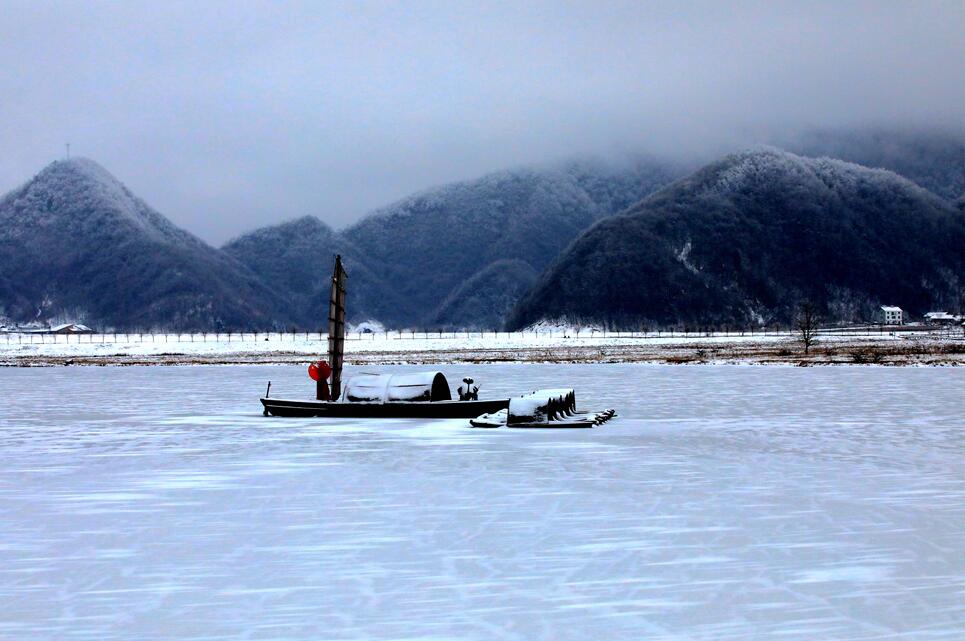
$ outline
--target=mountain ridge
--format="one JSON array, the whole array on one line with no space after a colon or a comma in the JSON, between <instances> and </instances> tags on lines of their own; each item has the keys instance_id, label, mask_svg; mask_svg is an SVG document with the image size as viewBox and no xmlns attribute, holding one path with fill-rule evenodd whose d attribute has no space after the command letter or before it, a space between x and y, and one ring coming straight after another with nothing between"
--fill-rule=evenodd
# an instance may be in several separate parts
<instances>
[{"instance_id":1,"label":"mountain ridge","mask_svg":"<svg viewBox=\"0 0 965 641\"><path fill-rule=\"evenodd\" d=\"M895 173L828 158L811 159L772 148L760 148L726 156L657 192L622 214L600 221L581 235L541 276L539 282L511 314L508 325L516 329L544 319L566 318L619 325L646 324L745 325L760 322L791 322L795 307L807 298L816 302L827 320L867 320L876 304L891 302L919 315L929 305L960 306L962 296L960 243L965 243L965 222L945 200Z\"/></svg>"},{"instance_id":2,"label":"mountain ridge","mask_svg":"<svg viewBox=\"0 0 965 641\"><path fill-rule=\"evenodd\" d=\"M618 163L585 157L560 163L493 172L479 178L421 190L384 207L338 231L313 215L246 232L216 250L154 210L96 162L85 158L55 161L0 199L0 317L19 321L56 318L109 327L172 328L260 327L320 329L326 322L331 256L340 252L350 275L350 321L378 320L390 327L500 329L502 310L514 308L585 236L610 219L654 209L703 219L695 201L712 209L726 200L727 210L715 210L719 226L699 230L707 236L735 234L735 220L746 226L745 235L756 233L768 221L744 217L742 207L754 212L763 206L757 197L766 196L778 209L797 196L807 205L800 215L870 204L897 215L904 210L887 199L937 211L965 212L965 194L950 199L965 178L965 143L954 136L898 137L858 132L852 136L812 136L807 159L769 146L732 154L700 168L641 155ZM705 240L674 238L668 263L647 248L667 244L663 229L651 229L634 250L675 272L679 267L711 290L736 286L725 278L709 278ZM785 193L745 180L752 166L733 159L770 153L772 160L794 158L774 179ZM819 152L829 149L907 171L919 180L824 157ZM841 291L835 316L853 315L857 307L867 310L870 298ZM751 296L742 320L787 317ZM730 165L702 187L704 195L680 188L726 160ZM951 279L932 272L921 274L924 289L948 287ZM746 248L726 259L755 269ZM616 254L638 269L654 267L635 263L629 247L621 246ZM877 250L902 254L878 238ZM946 195L936 195L917 181L936 185ZM939 238L921 236L921 243L943 245ZM766 289L767 276L758 269L759 284ZM838 229L860 241L855 229ZM862 205L856 188L867 191ZM675 274L668 280L679 281L688 275Z\"/></svg>"},{"instance_id":3,"label":"mountain ridge","mask_svg":"<svg viewBox=\"0 0 965 641\"><path fill-rule=\"evenodd\" d=\"M904 177L950 202L965 196L965 132L949 129L886 127L885 126L845 129L811 129L792 136L778 136L772 142L775 146L803 156L835 158L869 167L887 169Z\"/></svg>"},{"instance_id":4,"label":"mountain ridge","mask_svg":"<svg viewBox=\"0 0 965 641\"><path fill-rule=\"evenodd\" d=\"M335 234L334 246L346 259L346 269L364 274L364 282L377 285L378 295L363 297L361 308L355 302L348 306L354 321L368 320L365 315L377 308L376 303L394 297L392 304L382 304L378 320L391 327L437 327L441 306L454 292L489 266L504 260L526 262L532 270L540 271L574 238L593 221L624 208L684 171L681 166L642 156L617 164L585 159L543 167L527 167L491 173L479 178L423 190L379 209ZM232 240L223 248L258 273L265 273L255 241L265 233L263 228ZM477 327L480 320L469 316L455 318L451 307L445 322ZM271 252L280 259L269 271L301 269L277 252ZM487 330L501 327L487 314ZM316 291L311 298L326 301L327 292ZM354 296L359 292L357 281L350 285ZM461 305L468 315L472 305Z\"/></svg>"},{"instance_id":5,"label":"mountain ridge","mask_svg":"<svg viewBox=\"0 0 965 641\"><path fill-rule=\"evenodd\" d=\"M269 325L282 314L281 301L241 264L179 228L134 195L96 162L83 157L53 162L27 182L0 198L0 251L7 259L0 262L0 278L14 292L4 302L4 314L17 321L62 317L111 328L145 328L162 326L174 329L196 329L217 327L246 328Z\"/></svg>"}]
</instances>

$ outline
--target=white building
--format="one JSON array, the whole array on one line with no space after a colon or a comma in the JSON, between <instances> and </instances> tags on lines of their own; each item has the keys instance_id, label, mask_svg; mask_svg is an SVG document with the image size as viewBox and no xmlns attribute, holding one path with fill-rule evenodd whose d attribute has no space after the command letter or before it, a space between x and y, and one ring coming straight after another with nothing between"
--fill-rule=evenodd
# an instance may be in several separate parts
<instances>
[{"instance_id":1,"label":"white building","mask_svg":"<svg viewBox=\"0 0 965 641\"><path fill-rule=\"evenodd\" d=\"M960 318L944 311L935 311L933 312L929 312L924 315L927 324L946 325L955 324L960 321Z\"/></svg>"},{"instance_id":2,"label":"white building","mask_svg":"<svg viewBox=\"0 0 965 641\"><path fill-rule=\"evenodd\" d=\"M896 306L892 306L882 305L880 308L882 313L883 323L887 325L903 325L903 312L901 308Z\"/></svg>"}]
</instances>

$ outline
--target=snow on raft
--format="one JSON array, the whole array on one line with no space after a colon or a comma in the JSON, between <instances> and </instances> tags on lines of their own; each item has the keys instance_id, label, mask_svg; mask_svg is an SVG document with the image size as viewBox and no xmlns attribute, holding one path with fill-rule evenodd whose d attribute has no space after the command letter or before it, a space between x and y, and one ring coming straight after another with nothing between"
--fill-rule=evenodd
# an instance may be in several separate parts
<instances>
[{"instance_id":1,"label":"snow on raft","mask_svg":"<svg viewBox=\"0 0 965 641\"><path fill-rule=\"evenodd\" d=\"M520 428L589 428L605 423L615 415L615 410L611 409L594 412L579 412L576 408L575 390L571 389L542 389L523 396L510 399L509 408L492 414L485 414L470 421L471 426L481 428L507 427Z\"/></svg>"}]
</instances>

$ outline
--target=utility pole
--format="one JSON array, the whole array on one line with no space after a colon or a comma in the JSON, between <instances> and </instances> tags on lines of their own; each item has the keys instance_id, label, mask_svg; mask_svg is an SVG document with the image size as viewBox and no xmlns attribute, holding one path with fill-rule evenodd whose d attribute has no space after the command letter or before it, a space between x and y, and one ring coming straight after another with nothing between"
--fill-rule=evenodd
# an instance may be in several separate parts
<instances>
[{"instance_id":1,"label":"utility pole","mask_svg":"<svg viewBox=\"0 0 965 641\"><path fill-rule=\"evenodd\" d=\"M69 159L70 157L70 142L66 143L66 158Z\"/></svg>"}]
</instances>

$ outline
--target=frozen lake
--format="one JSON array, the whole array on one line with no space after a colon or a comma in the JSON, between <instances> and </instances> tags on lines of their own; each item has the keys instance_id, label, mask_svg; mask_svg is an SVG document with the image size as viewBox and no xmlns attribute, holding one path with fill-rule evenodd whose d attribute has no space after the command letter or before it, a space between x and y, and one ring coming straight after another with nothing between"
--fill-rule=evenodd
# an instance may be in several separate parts
<instances>
[{"instance_id":1,"label":"frozen lake","mask_svg":"<svg viewBox=\"0 0 965 641\"><path fill-rule=\"evenodd\" d=\"M965 368L926 368L591 365L460 365L446 368L451 383L473 374L487 397L539 387L574 386L582 406L617 407L622 417L592 431L470 430L463 421L366 423L261 417L257 399L271 378L274 396L307 396L314 390L301 366L0 369L6 405L0 420L0 640L318 639L633 639L961 640L965 628Z\"/></svg>"}]
</instances>

